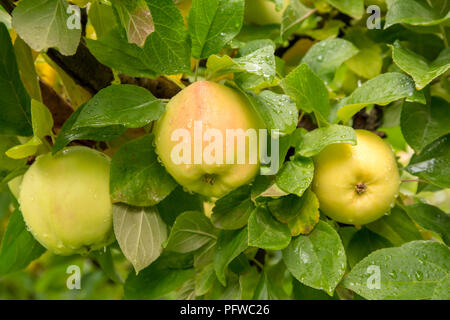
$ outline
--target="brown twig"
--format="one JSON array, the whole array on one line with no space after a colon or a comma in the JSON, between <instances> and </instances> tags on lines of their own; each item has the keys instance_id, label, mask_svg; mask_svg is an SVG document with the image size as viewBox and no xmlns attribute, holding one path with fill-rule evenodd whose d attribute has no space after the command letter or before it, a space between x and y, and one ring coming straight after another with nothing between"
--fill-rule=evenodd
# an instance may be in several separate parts
<instances>
[{"instance_id":1,"label":"brown twig","mask_svg":"<svg viewBox=\"0 0 450 320\"><path fill-rule=\"evenodd\" d=\"M5 0L0 0L0 3L9 14L11 14L11 13L15 7L13 3L11 1Z\"/></svg>"},{"instance_id":2,"label":"brown twig","mask_svg":"<svg viewBox=\"0 0 450 320\"><path fill-rule=\"evenodd\" d=\"M377 131L377 130L382 124L383 110L378 106L374 106L368 114L365 108L354 115L353 120L353 128L358 129L363 129L374 132L382 138L386 137L386 133Z\"/></svg>"},{"instance_id":3,"label":"brown twig","mask_svg":"<svg viewBox=\"0 0 450 320\"><path fill-rule=\"evenodd\" d=\"M55 132L59 132L58 131L73 112L73 109L70 103L67 101L60 95L49 85L41 79L39 81L43 102L49 109L52 114L54 122L54 128Z\"/></svg>"}]
</instances>

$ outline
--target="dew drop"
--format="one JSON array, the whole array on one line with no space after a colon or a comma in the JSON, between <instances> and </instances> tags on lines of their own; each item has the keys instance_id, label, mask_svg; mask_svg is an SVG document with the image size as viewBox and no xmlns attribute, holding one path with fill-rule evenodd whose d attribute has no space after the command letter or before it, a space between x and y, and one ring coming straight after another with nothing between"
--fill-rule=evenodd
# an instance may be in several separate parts
<instances>
[{"instance_id":1,"label":"dew drop","mask_svg":"<svg viewBox=\"0 0 450 320\"><path fill-rule=\"evenodd\" d=\"M423 273L420 271L416 271L415 274L416 279L419 281L421 281L423 278Z\"/></svg>"}]
</instances>

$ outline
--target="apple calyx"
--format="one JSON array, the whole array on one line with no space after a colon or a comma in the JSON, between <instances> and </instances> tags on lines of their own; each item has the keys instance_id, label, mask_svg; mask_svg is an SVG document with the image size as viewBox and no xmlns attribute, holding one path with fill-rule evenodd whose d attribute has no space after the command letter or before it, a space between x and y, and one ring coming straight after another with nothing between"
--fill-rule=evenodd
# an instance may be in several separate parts
<instances>
[{"instance_id":1,"label":"apple calyx","mask_svg":"<svg viewBox=\"0 0 450 320\"><path fill-rule=\"evenodd\" d=\"M360 195L366 192L367 191L367 187L365 183L358 183L355 187L355 189L358 195Z\"/></svg>"}]
</instances>

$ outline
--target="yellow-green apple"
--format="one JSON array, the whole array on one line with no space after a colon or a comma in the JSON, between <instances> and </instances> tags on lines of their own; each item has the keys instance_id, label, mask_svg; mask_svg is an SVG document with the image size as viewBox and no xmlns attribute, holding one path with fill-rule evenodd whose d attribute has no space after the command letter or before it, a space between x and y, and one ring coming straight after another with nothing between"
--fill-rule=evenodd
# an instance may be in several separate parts
<instances>
[{"instance_id":1,"label":"yellow-green apple","mask_svg":"<svg viewBox=\"0 0 450 320\"><path fill-rule=\"evenodd\" d=\"M315 174L312 186L319 200L321 211L333 219L341 223L361 225L373 222L389 212L395 201L399 188L400 180L395 157L390 146L374 133L364 130L356 130L357 140L357 145L353 146L349 144L332 144L328 146L317 155L314 160L315 166Z\"/></svg>"},{"instance_id":2,"label":"yellow-green apple","mask_svg":"<svg viewBox=\"0 0 450 320\"><path fill-rule=\"evenodd\" d=\"M276 10L275 3L271 1L265 0L247 0L245 7L245 22L248 24L264 25L273 24L281 24L284 10L289 4L289 0L284 0L284 4L283 8L279 11Z\"/></svg>"},{"instance_id":3,"label":"yellow-green apple","mask_svg":"<svg viewBox=\"0 0 450 320\"><path fill-rule=\"evenodd\" d=\"M245 96L233 89L218 83L203 81L198 81L183 90L170 100L163 115L158 121L154 129L156 150L162 163L175 180L189 191L194 192L210 197L220 197L240 186L249 183L259 171L260 160L259 153L259 130L264 128L263 122Z\"/></svg>"},{"instance_id":4,"label":"yellow-green apple","mask_svg":"<svg viewBox=\"0 0 450 320\"><path fill-rule=\"evenodd\" d=\"M110 159L102 153L86 147L77 146L67 148L55 155L47 154L39 156L24 175L20 190L19 203L24 219L29 230L40 243L49 250L56 254L69 255L78 253L85 254L92 250L100 249L111 243L113 239L112 226L112 207L109 190Z\"/></svg>"}]
</instances>

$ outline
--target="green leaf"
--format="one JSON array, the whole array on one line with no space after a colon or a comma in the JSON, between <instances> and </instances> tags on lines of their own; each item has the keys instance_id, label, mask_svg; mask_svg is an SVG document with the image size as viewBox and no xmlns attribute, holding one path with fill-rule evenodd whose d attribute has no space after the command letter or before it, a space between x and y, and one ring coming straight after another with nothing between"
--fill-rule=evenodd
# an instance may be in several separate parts
<instances>
[{"instance_id":1,"label":"green leaf","mask_svg":"<svg viewBox=\"0 0 450 320\"><path fill-rule=\"evenodd\" d=\"M111 5L106 4L101 1L93 1L90 5L88 13L89 22L93 25L96 34L99 39L104 37L107 33L116 27L115 16ZM129 63L132 61L126 61Z\"/></svg>"},{"instance_id":2,"label":"green leaf","mask_svg":"<svg viewBox=\"0 0 450 320\"><path fill-rule=\"evenodd\" d=\"M405 244L401 247L382 249L374 252L357 264L341 283L347 288L367 299L373 299L377 300L386 299L417 300L430 299L437 285L449 274L450 266L450 251L448 247L439 243L430 241L414 241ZM374 277L379 276L379 288L376 289L371 286ZM374 273L370 268L379 268L379 272Z\"/></svg>"},{"instance_id":3,"label":"green leaf","mask_svg":"<svg viewBox=\"0 0 450 320\"><path fill-rule=\"evenodd\" d=\"M258 207L252 213L248 222L248 245L268 250L281 250L287 247L291 240L291 234L288 226L277 221L266 208Z\"/></svg>"},{"instance_id":4,"label":"green leaf","mask_svg":"<svg viewBox=\"0 0 450 320\"><path fill-rule=\"evenodd\" d=\"M112 0L111 2L121 25L125 30L127 37L129 43L133 43L141 47L144 45L148 35L154 31L154 26L152 16L146 4L145 0Z\"/></svg>"},{"instance_id":5,"label":"green leaf","mask_svg":"<svg viewBox=\"0 0 450 320\"><path fill-rule=\"evenodd\" d=\"M311 183L313 178L314 172L314 165L312 160L308 158L297 157L292 160L288 161L284 164L279 172L276 177L276 182L278 187L284 191L290 193L298 195L296 196L301 196Z\"/></svg>"},{"instance_id":6,"label":"green leaf","mask_svg":"<svg viewBox=\"0 0 450 320\"><path fill-rule=\"evenodd\" d=\"M226 55L221 56L215 55L211 55L208 59L206 64L207 68L207 73L217 76L223 74L238 72L242 72L245 70L238 65L230 56Z\"/></svg>"},{"instance_id":7,"label":"green leaf","mask_svg":"<svg viewBox=\"0 0 450 320\"><path fill-rule=\"evenodd\" d=\"M109 246L108 248L107 246L106 251L99 250L91 252L91 254L96 261L97 261L100 266L102 270L108 277L110 279L116 283L118 284L122 284L125 282L124 281L121 277L117 271L115 267L113 258L111 254L111 250Z\"/></svg>"},{"instance_id":8,"label":"green leaf","mask_svg":"<svg viewBox=\"0 0 450 320\"><path fill-rule=\"evenodd\" d=\"M196 251L195 250L194 257L194 267L197 269L204 267L213 262L216 245L216 241L215 239L211 239L202 247Z\"/></svg>"},{"instance_id":9,"label":"green leaf","mask_svg":"<svg viewBox=\"0 0 450 320\"><path fill-rule=\"evenodd\" d=\"M289 193L282 190L278 187L275 180L273 176L266 176L258 175L252 184L252 189L251 196L253 200L260 200L257 198L273 197L275 198L288 195Z\"/></svg>"},{"instance_id":10,"label":"green leaf","mask_svg":"<svg viewBox=\"0 0 450 320\"><path fill-rule=\"evenodd\" d=\"M2 49L0 52L0 113L3 115L0 118L0 134L11 135L28 136L32 135L31 115L30 104L30 99L21 81L14 51L8 31L4 24L0 24L0 46Z\"/></svg>"},{"instance_id":11,"label":"green leaf","mask_svg":"<svg viewBox=\"0 0 450 320\"><path fill-rule=\"evenodd\" d=\"M408 216L400 207L395 207L391 210L390 214L376 221L366 225L367 228L385 238L391 242L395 246L399 246L407 242L423 239L420 233L414 224Z\"/></svg>"},{"instance_id":12,"label":"green leaf","mask_svg":"<svg viewBox=\"0 0 450 320\"><path fill-rule=\"evenodd\" d=\"M267 273L268 287L268 291L270 299L279 300L288 300L292 299L291 295L292 289L292 284L294 279L289 271L286 267L284 263L281 258L275 265L275 261L271 264L267 264L263 271Z\"/></svg>"},{"instance_id":13,"label":"green leaf","mask_svg":"<svg viewBox=\"0 0 450 320\"><path fill-rule=\"evenodd\" d=\"M127 143L120 148L114 155L111 162L110 187L110 191L113 201L126 203L131 205L140 206L152 206L157 204L169 195L175 188L177 184L161 165L158 161L153 145L153 135L147 135Z\"/></svg>"},{"instance_id":14,"label":"green leaf","mask_svg":"<svg viewBox=\"0 0 450 320\"><path fill-rule=\"evenodd\" d=\"M279 221L288 225L292 236L297 236L301 234L309 234L314 228L318 222L320 217L319 206L319 202L315 194L309 189L300 197L294 195L290 195L269 201L267 205L270 211Z\"/></svg>"},{"instance_id":15,"label":"green leaf","mask_svg":"<svg viewBox=\"0 0 450 320\"><path fill-rule=\"evenodd\" d=\"M244 24L240 32L233 42L238 41L243 43L255 40L267 39L271 39L279 43L280 25L267 25L261 26Z\"/></svg>"},{"instance_id":16,"label":"green leaf","mask_svg":"<svg viewBox=\"0 0 450 320\"><path fill-rule=\"evenodd\" d=\"M329 125L331 126L319 128L300 135L295 147L296 149L296 153L302 156L306 157L310 157L316 155L322 151L325 147L331 144L338 143L346 143L352 145L357 145L356 136L355 132L353 128L347 126L337 125Z\"/></svg>"},{"instance_id":17,"label":"green leaf","mask_svg":"<svg viewBox=\"0 0 450 320\"><path fill-rule=\"evenodd\" d=\"M271 81L261 76L245 72L241 72L234 75L234 82L240 87L244 90L248 90L256 92L269 88L275 87L279 84L279 79L275 78ZM278 59L275 60L278 61Z\"/></svg>"},{"instance_id":18,"label":"green leaf","mask_svg":"<svg viewBox=\"0 0 450 320\"><path fill-rule=\"evenodd\" d=\"M27 171L29 167L30 166L23 166L16 169L15 169L5 176L0 182L3 186L16 178L24 175ZM23 160L25 159L20 159Z\"/></svg>"},{"instance_id":19,"label":"green leaf","mask_svg":"<svg viewBox=\"0 0 450 320\"><path fill-rule=\"evenodd\" d=\"M233 273L230 273L229 278L229 284L225 287L221 284L219 280L215 281L212 288L204 298L207 300L238 300L240 296L240 287L239 280L238 276Z\"/></svg>"},{"instance_id":20,"label":"green leaf","mask_svg":"<svg viewBox=\"0 0 450 320\"><path fill-rule=\"evenodd\" d=\"M397 0L392 3L386 15L386 22L384 26L384 30L395 24L402 23L417 26L433 26L442 23L450 18L450 10L441 7L442 10L432 8L427 0Z\"/></svg>"},{"instance_id":21,"label":"green leaf","mask_svg":"<svg viewBox=\"0 0 450 320\"><path fill-rule=\"evenodd\" d=\"M370 33L362 28L351 28L346 34L345 38L353 43L359 50L359 52L351 58L345 62L345 65L356 74L364 78L369 79L376 77L382 72L383 62L383 54L381 45L372 41L369 37Z\"/></svg>"},{"instance_id":22,"label":"green leaf","mask_svg":"<svg viewBox=\"0 0 450 320\"><path fill-rule=\"evenodd\" d=\"M20 159L12 159L5 154L6 151L20 143L16 137L0 135L0 181L10 172L22 167L27 163L25 159L18 160Z\"/></svg>"},{"instance_id":23,"label":"green leaf","mask_svg":"<svg viewBox=\"0 0 450 320\"><path fill-rule=\"evenodd\" d=\"M254 295L253 294L252 300L275 300L271 293L270 286L270 281L266 272L263 270L258 282L255 288Z\"/></svg>"},{"instance_id":24,"label":"green leaf","mask_svg":"<svg viewBox=\"0 0 450 320\"><path fill-rule=\"evenodd\" d=\"M210 290L213 285L216 278L213 264L209 264L204 268L198 270L195 276L195 294L196 296L200 296L204 295Z\"/></svg>"},{"instance_id":25,"label":"green leaf","mask_svg":"<svg viewBox=\"0 0 450 320\"><path fill-rule=\"evenodd\" d=\"M80 19L75 12L68 13L68 3L64 0L46 0L37 2L33 0L22 0L12 13L12 23L13 27L18 34L33 50L39 52L54 47L58 49L62 54L67 56L75 54L80 40L81 32L81 24Z\"/></svg>"},{"instance_id":26,"label":"green leaf","mask_svg":"<svg viewBox=\"0 0 450 320\"><path fill-rule=\"evenodd\" d=\"M32 99L31 104L32 125L35 138L36 137L42 139L47 136L52 136L53 134L52 130L53 126L53 118L51 113L45 105L40 102L36 100Z\"/></svg>"},{"instance_id":27,"label":"green leaf","mask_svg":"<svg viewBox=\"0 0 450 320\"><path fill-rule=\"evenodd\" d=\"M294 279L293 284L293 298L296 300L322 300L320 301L329 300L338 300L336 296L336 294L332 297L331 297L323 291L312 288L308 286L304 285L300 282Z\"/></svg>"},{"instance_id":28,"label":"green leaf","mask_svg":"<svg viewBox=\"0 0 450 320\"><path fill-rule=\"evenodd\" d=\"M270 39L256 39L258 40L253 40L245 43L242 47L239 48L238 56L241 57L245 56L259 49L264 48L269 46L273 48L275 50L277 47L274 41Z\"/></svg>"},{"instance_id":29,"label":"green leaf","mask_svg":"<svg viewBox=\"0 0 450 320\"><path fill-rule=\"evenodd\" d=\"M232 272L236 274L240 274L245 272L251 269L251 267L247 256L243 253L242 253L230 263L229 267Z\"/></svg>"},{"instance_id":30,"label":"green leaf","mask_svg":"<svg viewBox=\"0 0 450 320\"><path fill-rule=\"evenodd\" d=\"M397 66L408 74L414 79L417 89L420 90L430 83L431 81L447 71L450 67L450 48L444 49L434 61L430 62L425 58L410 50L401 46L400 42L396 41L392 47L392 57Z\"/></svg>"},{"instance_id":31,"label":"green leaf","mask_svg":"<svg viewBox=\"0 0 450 320\"><path fill-rule=\"evenodd\" d=\"M74 124L78 121L76 120L86 105L82 105L66 120L61 129L56 139L52 152L54 154L61 150L68 144L72 141L77 140L85 140L104 141L108 141L123 134L126 130L126 128L120 125L114 125L103 127L88 127L74 128Z\"/></svg>"},{"instance_id":32,"label":"green leaf","mask_svg":"<svg viewBox=\"0 0 450 320\"><path fill-rule=\"evenodd\" d=\"M448 112L450 109L450 104L441 98L435 97L431 97L431 101L425 105L414 103L405 102L402 107L401 114L401 131L407 143L418 153L427 145L439 138L450 133L450 113Z\"/></svg>"},{"instance_id":33,"label":"green leaf","mask_svg":"<svg viewBox=\"0 0 450 320\"><path fill-rule=\"evenodd\" d=\"M39 78L37 74L35 66L35 62L31 48L19 37L17 37L14 43L14 49L18 65L20 76L23 84L31 98L42 102L41 92L39 82Z\"/></svg>"},{"instance_id":34,"label":"green leaf","mask_svg":"<svg viewBox=\"0 0 450 320\"><path fill-rule=\"evenodd\" d=\"M113 208L114 233L122 251L126 258L133 264L136 274L149 265L159 257L163 249L162 244L167 240L167 227L160 217L156 208L154 207L143 208L133 207L121 204L115 204Z\"/></svg>"},{"instance_id":35,"label":"green leaf","mask_svg":"<svg viewBox=\"0 0 450 320\"><path fill-rule=\"evenodd\" d=\"M148 6L152 15L155 28L155 31L148 36L144 46L144 51L150 68L160 74L171 75L190 71L190 54L191 48L188 33L185 27L184 22L179 10L175 5L173 0L162 0L156 1L146 0Z\"/></svg>"},{"instance_id":36,"label":"green leaf","mask_svg":"<svg viewBox=\"0 0 450 320\"><path fill-rule=\"evenodd\" d=\"M281 35L283 39L288 39L294 32L298 30L303 21L316 11L315 9L312 9L305 6L299 1L290 1L289 4L284 11L282 20L281 25Z\"/></svg>"},{"instance_id":37,"label":"green leaf","mask_svg":"<svg viewBox=\"0 0 450 320\"><path fill-rule=\"evenodd\" d=\"M248 219L251 213L254 209L254 205L250 198L250 186L246 185L234 190L223 197L216 201L215 205L212 211L211 220L212 222L217 228L230 230L239 229L247 225Z\"/></svg>"},{"instance_id":38,"label":"green leaf","mask_svg":"<svg viewBox=\"0 0 450 320\"><path fill-rule=\"evenodd\" d=\"M416 154L412 157L410 162L406 169L410 173L426 180L438 186L445 188L450 187L450 135L442 137L428 145L424 147L420 154Z\"/></svg>"},{"instance_id":39,"label":"green leaf","mask_svg":"<svg viewBox=\"0 0 450 320\"><path fill-rule=\"evenodd\" d=\"M192 40L192 56L198 59L206 58L213 54L217 53L230 41L238 34L242 26L244 14L245 0L193 0L192 7L189 13L188 23L190 36Z\"/></svg>"},{"instance_id":40,"label":"green leaf","mask_svg":"<svg viewBox=\"0 0 450 320\"><path fill-rule=\"evenodd\" d=\"M253 297L256 288L259 282L260 276L260 274L256 266L252 266L251 268L244 273L239 276L240 292L240 299L243 300L251 300Z\"/></svg>"},{"instance_id":41,"label":"green leaf","mask_svg":"<svg viewBox=\"0 0 450 320\"><path fill-rule=\"evenodd\" d=\"M114 69L121 73L131 76L138 77L143 77L154 78L158 75L152 68L150 63L144 53L144 50L138 47L137 45L128 43L126 39L120 33L118 29L114 29L103 35L99 40L85 39L85 40L90 51L101 63Z\"/></svg>"},{"instance_id":42,"label":"green leaf","mask_svg":"<svg viewBox=\"0 0 450 320\"><path fill-rule=\"evenodd\" d=\"M340 29L342 29L345 25L344 21L331 19L324 22L324 26L320 29L307 30L301 31L301 33L309 36L316 40L324 40L328 39L335 38L339 35Z\"/></svg>"},{"instance_id":43,"label":"green leaf","mask_svg":"<svg viewBox=\"0 0 450 320\"><path fill-rule=\"evenodd\" d=\"M450 285L450 275L448 275L444 278L437 284L433 293L432 300L450 300L450 289L449 291Z\"/></svg>"},{"instance_id":44,"label":"green leaf","mask_svg":"<svg viewBox=\"0 0 450 320\"><path fill-rule=\"evenodd\" d=\"M11 213L10 212L9 208L12 201L11 197L11 193L6 186L3 185L0 189L0 220L3 220L7 214Z\"/></svg>"},{"instance_id":45,"label":"green leaf","mask_svg":"<svg viewBox=\"0 0 450 320\"><path fill-rule=\"evenodd\" d=\"M338 118L345 122L348 121L351 117L366 106L371 104L386 105L394 101L406 98L409 101L415 101L424 104L426 103L423 93L416 90L412 79L408 76L404 74L392 72L393 73L385 73L367 81L355 90L349 97L345 98L341 101L341 107L337 112Z\"/></svg>"},{"instance_id":46,"label":"green leaf","mask_svg":"<svg viewBox=\"0 0 450 320\"><path fill-rule=\"evenodd\" d=\"M19 210L15 210L10 218L8 226L2 240L0 250L0 277L12 272L20 270L28 266L30 262L40 257L45 252L45 248L41 246L27 230L22 214Z\"/></svg>"},{"instance_id":47,"label":"green leaf","mask_svg":"<svg viewBox=\"0 0 450 320\"><path fill-rule=\"evenodd\" d=\"M38 147L42 145L42 142L38 137L34 136L33 137L23 144L18 145L11 148L7 151L6 150L6 155L11 158L14 159L23 159L36 154L38 150Z\"/></svg>"},{"instance_id":48,"label":"green leaf","mask_svg":"<svg viewBox=\"0 0 450 320\"><path fill-rule=\"evenodd\" d=\"M434 232L438 234L444 241L448 245L450 245L450 216L438 208L434 206L420 203L411 205L405 207L406 212L410 218L423 228Z\"/></svg>"},{"instance_id":49,"label":"green leaf","mask_svg":"<svg viewBox=\"0 0 450 320\"><path fill-rule=\"evenodd\" d=\"M349 68L351 70L360 76L369 79L378 76L382 70L383 60L381 55L381 51L379 47L375 45L369 48L364 48L359 50L358 54L348 60L346 64Z\"/></svg>"},{"instance_id":50,"label":"green leaf","mask_svg":"<svg viewBox=\"0 0 450 320\"><path fill-rule=\"evenodd\" d=\"M194 194L183 191L183 187L177 186L165 199L158 203L158 209L162 218L168 225L172 226L176 219L178 215L186 211L198 211L202 212L204 207L202 199L196 194Z\"/></svg>"},{"instance_id":51,"label":"green leaf","mask_svg":"<svg viewBox=\"0 0 450 320\"><path fill-rule=\"evenodd\" d=\"M337 232L329 225L320 220L314 230L307 236L302 235L292 240L288 248L283 250L283 259L288 269L296 279L306 285L327 292L331 297L335 289L344 274L346 266L346 258L344 248Z\"/></svg>"},{"instance_id":52,"label":"green leaf","mask_svg":"<svg viewBox=\"0 0 450 320\"><path fill-rule=\"evenodd\" d=\"M0 23L4 24L9 31L11 28L11 17L8 13L4 11L2 7L0 7Z\"/></svg>"},{"instance_id":53,"label":"green leaf","mask_svg":"<svg viewBox=\"0 0 450 320\"><path fill-rule=\"evenodd\" d=\"M155 299L160 298L181 287L181 286L195 275L195 269L191 268L169 268L163 256L154 263L142 271L137 275L133 272L128 276L124 288L125 299Z\"/></svg>"},{"instance_id":54,"label":"green leaf","mask_svg":"<svg viewBox=\"0 0 450 320\"><path fill-rule=\"evenodd\" d=\"M232 60L244 71L264 77L267 81L271 81L275 77L276 73L276 65L274 53L274 46L270 45L258 49L244 56L237 58Z\"/></svg>"},{"instance_id":55,"label":"green leaf","mask_svg":"<svg viewBox=\"0 0 450 320\"><path fill-rule=\"evenodd\" d=\"M333 79L337 69L346 61L358 53L358 49L350 42L343 39L338 38L336 39L331 39L320 41L311 47L303 58L301 63L306 63L311 69L315 73L327 84Z\"/></svg>"},{"instance_id":56,"label":"green leaf","mask_svg":"<svg viewBox=\"0 0 450 320\"><path fill-rule=\"evenodd\" d=\"M340 11L356 19L360 19L363 17L364 11L364 0L326 0L327 2L336 8Z\"/></svg>"},{"instance_id":57,"label":"green leaf","mask_svg":"<svg viewBox=\"0 0 450 320\"><path fill-rule=\"evenodd\" d=\"M392 244L386 239L373 232L366 228L363 228L354 234L349 243L346 252L349 264L352 269L360 260L361 260L367 256L372 252L383 248L392 247Z\"/></svg>"},{"instance_id":58,"label":"green leaf","mask_svg":"<svg viewBox=\"0 0 450 320\"><path fill-rule=\"evenodd\" d=\"M287 135L293 132L297 126L298 118L298 111L294 102L286 95L278 94L268 90L265 90L258 94L253 93L249 91L245 92L250 101L258 113L264 121L267 129L270 132L278 129L280 135Z\"/></svg>"},{"instance_id":59,"label":"green leaf","mask_svg":"<svg viewBox=\"0 0 450 320\"><path fill-rule=\"evenodd\" d=\"M280 85L284 90L297 104L297 108L309 113L313 112L321 117L326 122L330 113L329 96L328 91L323 82L306 64L303 63L290 73L280 84Z\"/></svg>"},{"instance_id":60,"label":"green leaf","mask_svg":"<svg viewBox=\"0 0 450 320\"><path fill-rule=\"evenodd\" d=\"M221 75L232 73L246 72L263 77L266 81L271 82L276 74L276 63L274 53L274 49L272 45L270 45L256 50L244 56L233 59L227 55L221 56L214 55L210 56L207 62L207 71L211 77L213 76L217 77Z\"/></svg>"},{"instance_id":61,"label":"green leaf","mask_svg":"<svg viewBox=\"0 0 450 320\"><path fill-rule=\"evenodd\" d=\"M111 85L97 93L86 105L80 113L74 124L75 129L83 127L104 127L114 125L122 125L129 128L137 128L142 127L151 122L158 119L164 111L164 105L160 100L156 98L146 89L133 85Z\"/></svg>"},{"instance_id":62,"label":"green leaf","mask_svg":"<svg viewBox=\"0 0 450 320\"><path fill-rule=\"evenodd\" d=\"M182 253L186 253L194 251L200 248L212 239L217 239L216 232L210 221L202 212L194 211L188 211L178 216L172 228L169 238L165 247L167 250Z\"/></svg>"},{"instance_id":63,"label":"green leaf","mask_svg":"<svg viewBox=\"0 0 450 320\"><path fill-rule=\"evenodd\" d=\"M244 229L232 231L222 230L219 235L215 252L214 253L214 269L216 273L217 278L223 286L226 286L226 272L227 268L231 261L235 258L242 252L247 249L248 245L248 231L246 227Z\"/></svg>"}]
</instances>

